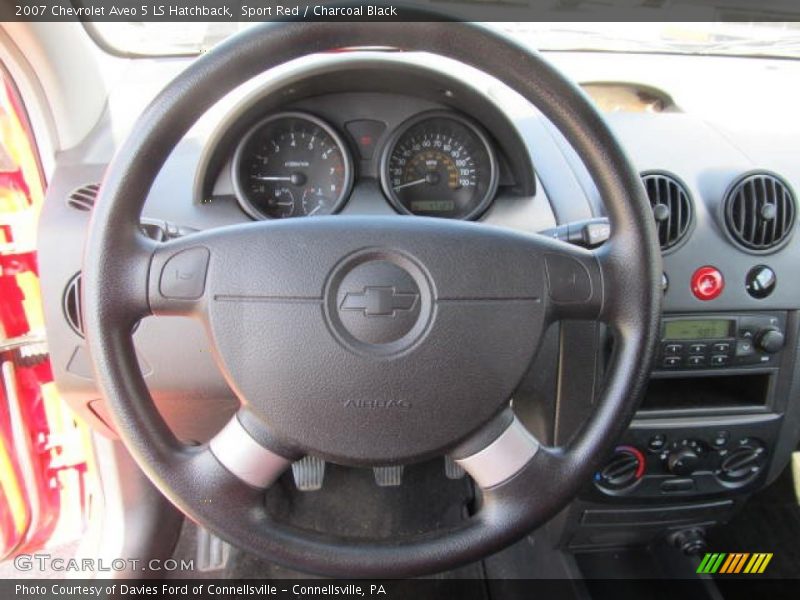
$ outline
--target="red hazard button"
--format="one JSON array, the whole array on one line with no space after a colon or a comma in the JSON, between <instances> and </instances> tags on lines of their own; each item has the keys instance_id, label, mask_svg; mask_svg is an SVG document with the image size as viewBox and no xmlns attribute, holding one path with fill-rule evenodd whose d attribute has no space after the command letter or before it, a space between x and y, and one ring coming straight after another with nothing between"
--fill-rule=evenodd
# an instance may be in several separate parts
<instances>
[{"instance_id":1,"label":"red hazard button","mask_svg":"<svg viewBox=\"0 0 800 600\"><path fill-rule=\"evenodd\" d=\"M711 266L704 266L696 270L691 279L691 288L694 295L701 301L709 301L719 296L722 292L724 288L724 279L719 270Z\"/></svg>"}]
</instances>

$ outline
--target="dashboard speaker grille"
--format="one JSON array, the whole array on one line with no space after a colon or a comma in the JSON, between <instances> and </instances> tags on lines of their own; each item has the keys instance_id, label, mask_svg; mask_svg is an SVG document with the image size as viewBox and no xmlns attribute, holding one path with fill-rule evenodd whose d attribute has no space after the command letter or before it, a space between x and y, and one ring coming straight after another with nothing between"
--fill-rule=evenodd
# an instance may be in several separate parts
<instances>
[{"instance_id":1,"label":"dashboard speaker grille","mask_svg":"<svg viewBox=\"0 0 800 600\"><path fill-rule=\"evenodd\" d=\"M660 246L663 251L674 247L685 238L689 231L693 220L693 205L688 191L682 182L675 177L665 173L648 173L641 176L648 196L656 223Z\"/></svg>"},{"instance_id":2,"label":"dashboard speaker grille","mask_svg":"<svg viewBox=\"0 0 800 600\"><path fill-rule=\"evenodd\" d=\"M67 197L67 205L74 209L86 212L91 211L94 206L99 190L99 184L95 183L93 184L87 184L76 189Z\"/></svg>"},{"instance_id":3,"label":"dashboard speaker grille","mask_svg":"<svg viewBox=\"0 0 800 600\"><path fill-rule=\"evenodd\" d=\"M62 304L65 317L72 330L79 336L84 337L84 328L81 301L81 273L77 272L70 280L65 288L63 295Z\"/></svg>"},{"instance_id":4,"label":"dashboard speaker grille","mask_svg":"<svg viewBox=\"0 0 800 600\"><path fill-rule=\"evenodd\" d=\"M796 219L796 201L790 188L777 176L767 173L757 173L745 176L732 186L724 201L724 210L725 224L732 238L744 247L752 251L763 252L773 250L782 245L791 235Z\"/></svg>"}]
</instances>

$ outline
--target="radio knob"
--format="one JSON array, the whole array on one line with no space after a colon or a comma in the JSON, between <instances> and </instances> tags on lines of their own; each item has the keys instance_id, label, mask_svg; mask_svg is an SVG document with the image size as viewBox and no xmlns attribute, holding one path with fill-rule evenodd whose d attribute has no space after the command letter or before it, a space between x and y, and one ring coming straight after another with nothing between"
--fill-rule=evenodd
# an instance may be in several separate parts
<instances>
[{"instance_id":1,"label":"radio knob","mask_svg":"<svg viewBox=\"0 0 800 600\"><path fill-rule=\"evenodd\" d=\"M770 327L759 332L756 341L757 347L763 351L769 353L775 353L779 351L783 348L785 341L784 334L778 329L774 327Z\"/></svg>"},{"instance_id":2,"label":"radio knob","mask_svg":"<svg viewBox=\"0 0 800 600\"><path fill-rule=\"evenodd\" d=\"M691 448L681 448L670 453L667 459L667 466L669 471L674 475L685 476L693 473L699 461L699 457L696 451Z\"/></svg>"}]
</instances>

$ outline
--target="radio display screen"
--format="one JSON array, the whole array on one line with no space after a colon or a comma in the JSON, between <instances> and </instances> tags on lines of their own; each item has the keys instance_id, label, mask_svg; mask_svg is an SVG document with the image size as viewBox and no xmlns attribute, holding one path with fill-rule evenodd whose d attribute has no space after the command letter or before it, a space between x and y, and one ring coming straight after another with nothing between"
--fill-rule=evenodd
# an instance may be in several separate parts
<instances>
[{"instance_id":1,"label":"radio display screen","mask_svg":"<svg viewBox=\"0 0 800 600\"><path fill-rule=\"evenodd\" d=\"M674 320L666 321L664 325L663 338L669 340L690 340L713 339L720 339L732 337L732 330L733 320L725 319L692 319L690 320Z\"/></svg>"}]
</instances>

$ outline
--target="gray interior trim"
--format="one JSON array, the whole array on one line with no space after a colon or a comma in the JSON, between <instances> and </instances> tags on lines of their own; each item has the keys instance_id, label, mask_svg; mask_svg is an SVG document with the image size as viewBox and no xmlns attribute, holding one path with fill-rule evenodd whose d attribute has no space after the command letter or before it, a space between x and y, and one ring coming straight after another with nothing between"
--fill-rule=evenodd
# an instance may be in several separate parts
<instances>
[{"instance_id":1,"label":"gray interior trim","mask_svg":"<svg viewBox=\"0 0 800 600\"><path fill-rule=\"evenodd\" d=\"M486 489L496 486L510 479L524 468L527 463L532 459L539 449L539 443L526 429L515 416L507 429L489 445L479 452L455 461L466 471L481 488Z\"/></svg>"},{"instance_id":2,"label":"gray interior trim","mask_svg":"<svg viewBox=\"0 0 800 600\"><path fill-rule=\"evenodd\" d=\"M240 422L238 418L234 417L225 426L209 443L210 450L221 464L229 471L244 482L256 488L267 488L289 467L291 461L267 449L254 440Z\"/></svg>"}]
</instances>

